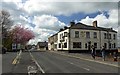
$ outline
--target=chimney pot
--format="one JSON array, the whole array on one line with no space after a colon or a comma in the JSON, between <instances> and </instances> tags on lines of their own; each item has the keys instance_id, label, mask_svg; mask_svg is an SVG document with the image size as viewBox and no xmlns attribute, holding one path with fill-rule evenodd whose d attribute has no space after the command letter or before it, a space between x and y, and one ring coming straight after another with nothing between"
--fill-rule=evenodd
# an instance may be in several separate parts
<instances>
[{"instance_id":1,"label":"chimney pot","mask_svg":"<svg viewBox=\"0 0 120 75\"><path fill-rule=\"evenodd\" d=\"M97 27L97 20L95 21L93 21L93 26L96 27Z\"/></svg>"},{"instance_id":2,"label":"chimney pot","mask_svg":"<svg viewBox=\"0 0 120 75\"><path fill-rule=\"evenodd\" d=\"M70 22L70 26L72 26L76 24L74 23L76 22L72 21Z\"/></svg>"}]
</instances>

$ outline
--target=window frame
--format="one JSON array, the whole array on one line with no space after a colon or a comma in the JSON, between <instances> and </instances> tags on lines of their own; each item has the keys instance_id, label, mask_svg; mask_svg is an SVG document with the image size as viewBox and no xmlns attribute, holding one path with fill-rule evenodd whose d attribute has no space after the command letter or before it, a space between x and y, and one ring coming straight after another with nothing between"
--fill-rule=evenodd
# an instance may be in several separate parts
<instances>
[{"instance_id":1,"label":"window frame","mask_svg":"<svg viewBox=\"0 0 120 75\"><path fill-rule=\"evenodd\" d=\"M79 38L81 36L79 36L79 31L76 31L75 30L75 38ZM76 32L77 32L78 32L77 34Z\"/></svg>"}]
</instances>

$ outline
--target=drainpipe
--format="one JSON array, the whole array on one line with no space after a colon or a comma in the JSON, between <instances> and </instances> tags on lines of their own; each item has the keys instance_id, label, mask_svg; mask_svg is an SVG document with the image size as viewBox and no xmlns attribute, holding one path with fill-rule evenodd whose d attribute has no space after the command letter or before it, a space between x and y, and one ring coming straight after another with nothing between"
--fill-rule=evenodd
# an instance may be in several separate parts
<instances>
[{"instance_id":1,"label":"drainpipe","mask_svg":"<svg viewBox=\"0 0 120 75\"><path fill-rule=\"evenodd\" d=\"M99 34L100 44L100 51L101 49L101 30L99 30Z\"/></svg>"},{"instance_id":2,"label":"drainpipe","mask_svg":"<svg viewBox=\"0 0 120 75\"><path fill-rule=\"evenodd\" d=\"M71 46L70 48L71 44L70 37L70 29L69 27L69 31L68 38L69 42L68 45L69 43L69 48L67 49L71 50Z\"/></svg>"}]
</instances>

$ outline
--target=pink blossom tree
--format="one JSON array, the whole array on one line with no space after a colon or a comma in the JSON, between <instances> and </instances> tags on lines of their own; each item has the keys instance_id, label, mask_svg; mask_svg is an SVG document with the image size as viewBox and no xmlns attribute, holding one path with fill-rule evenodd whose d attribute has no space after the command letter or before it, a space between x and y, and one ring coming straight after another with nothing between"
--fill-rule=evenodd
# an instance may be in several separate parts
<instances>
[{"instance_id":1,"label":"pink blossom tree","mask_svg":"<svg viewBox=\"0 0 120 75\"><path fill-rule=\"evenodd\" d=\"M14 43L26 44L29 40L34 38L35 37L33 32L32 31L27 29L27 28L22 27L24 26L15 26L11 31L11 35L13 36L11 36Z\"/></svg>"}]
</instances>

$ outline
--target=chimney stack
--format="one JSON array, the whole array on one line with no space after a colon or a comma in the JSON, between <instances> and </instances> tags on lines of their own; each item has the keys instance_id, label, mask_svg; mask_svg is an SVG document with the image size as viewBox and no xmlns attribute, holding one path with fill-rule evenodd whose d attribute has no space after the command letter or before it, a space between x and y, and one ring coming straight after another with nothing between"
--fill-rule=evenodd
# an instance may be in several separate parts
<instances>
[{"instance_id":1,"label":"chimney stack","mask_svg":"<svg viewBox=\"0 0 120 75\"><path fill-rule=\"evenodd\" d=\"M97 27L97 20L95 21L93 21L93 26L96 27Z\"/></svg>"},{"instance_id":2,"label":"chimney stack","mask_svg":"<svg viewBox=\"0 0 120 75\"><path fill-rule=\"evenodd\" d=\"M72 21L70 22L70 26L72 26L76 24L74 23L76 22Z\"/></svg>"},{"instance_id":3,"label":"chimney stack","mask_svg":"<svg viewBox=\"0 0 120 75\"><path fill-rule=\"evenodd\" d=\"M60 32L64 30L62 29L61 27Z\"/></svg>"},{"instance_id":4,"label":"chimney stack","mask_svg":"<svg viewBox=\"0 0 120 75\"><path fill-rule=\"evenodd\" d=\"M64 29L67 29L69 27L65 26L64 25Z\"/></svg>"}]
</instances>

